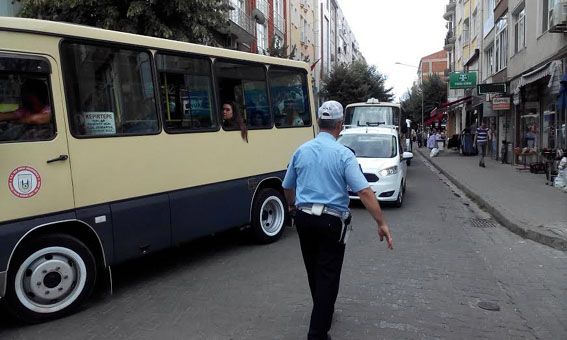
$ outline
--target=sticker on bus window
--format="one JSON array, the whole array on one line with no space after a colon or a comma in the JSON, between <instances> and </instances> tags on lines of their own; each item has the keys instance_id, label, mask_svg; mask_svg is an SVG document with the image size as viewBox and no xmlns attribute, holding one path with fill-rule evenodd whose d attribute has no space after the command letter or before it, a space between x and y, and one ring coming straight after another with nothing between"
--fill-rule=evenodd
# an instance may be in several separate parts
<instances>
[{"instance_id":1,"label":"sticker on bus window","mask_svg":"<svg viewBox=\"0 0 567 340\"><path fill-rule=\"evenodd\" d=\"M99 135L116 134L116 127L115 123L114 112L85 112L83 113L85 132L88 135Z\"/></svg>"},{"instance_id":2,"label":"sticker on bus window","mask_svg":"<svg viewBox=\"0 0 567 340\"><path fill-rule=\"evenodd\" d=\"M34 168L27 166L21 166L12 171L12 173L10 174L8 182L9 188L13 195L20 198L28 198L32 197L37 194L41 187L41 178L38 172Z\"/></svg>"}]
</instances>

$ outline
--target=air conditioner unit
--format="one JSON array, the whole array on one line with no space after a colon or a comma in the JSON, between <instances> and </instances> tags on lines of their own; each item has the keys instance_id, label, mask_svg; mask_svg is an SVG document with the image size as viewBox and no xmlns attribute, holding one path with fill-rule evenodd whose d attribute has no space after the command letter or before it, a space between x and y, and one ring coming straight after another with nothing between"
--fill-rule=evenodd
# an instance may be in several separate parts
<instances>
[{"instance_id":1,"label":"air conditioner unit","mask_svg":"<svg viewBox=\"0 0 567 340\"><path fill-rule=\"evenodd\" d=\"M556 4L553 10L553 26L548 31L558 33L563 33L567 32L567 0L562 0Z\"/></svg>"}]
</instances>

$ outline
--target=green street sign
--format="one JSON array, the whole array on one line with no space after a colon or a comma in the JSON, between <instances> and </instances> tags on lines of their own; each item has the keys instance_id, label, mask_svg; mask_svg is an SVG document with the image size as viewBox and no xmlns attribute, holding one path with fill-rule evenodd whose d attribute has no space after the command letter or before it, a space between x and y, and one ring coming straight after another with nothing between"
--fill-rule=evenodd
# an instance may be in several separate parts
<instances>
[{"instance_id":1,"label":"green street sign","mask_svg":"<svg viewBox=\"0 0 567 340\"><path fill-rule=\"evenodd\" d=\"M476 73L450 73L450 89L464 89L475 88L477 84L476 83L477 77Z\"/></svg>"}]
</instances>

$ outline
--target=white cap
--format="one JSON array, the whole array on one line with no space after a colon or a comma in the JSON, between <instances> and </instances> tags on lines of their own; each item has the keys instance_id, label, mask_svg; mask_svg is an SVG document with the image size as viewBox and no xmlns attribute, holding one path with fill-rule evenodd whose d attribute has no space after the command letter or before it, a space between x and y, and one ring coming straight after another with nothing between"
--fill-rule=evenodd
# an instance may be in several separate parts
<instances>
[{"instance_id":1,"label":"white cap","mask_svg":"<svg viewBox=\"0 0 567 340\"><path fill-rule=\"evenodd\" d=\"M343 108L341 104L339 102L335 101L325 101L318 110L318 118L321 119L329 119L333 120L338 119L342 119L343 117Z\"/></svg>"}]
</instances>

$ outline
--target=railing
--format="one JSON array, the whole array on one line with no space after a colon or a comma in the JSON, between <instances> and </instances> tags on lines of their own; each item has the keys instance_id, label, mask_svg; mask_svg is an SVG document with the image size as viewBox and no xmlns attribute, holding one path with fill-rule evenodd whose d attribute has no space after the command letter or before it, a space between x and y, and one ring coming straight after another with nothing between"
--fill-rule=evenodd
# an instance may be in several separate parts
<instances>
[{"instance_id":1,"label":"railing","mask_svg":"<svg viewBox=\"0 0 567 340\"><path fill-rule=\"evenodd\" d=\"M283 16L280 14L274 11L274 26L278 34L279 32L282 37L285 34L286 30L286 22Z\"/></svg>"},{"instance_id":2,"label":"railing","mask_svg":"<svg viewBox=\"0 0 567 340\"><path fill-rule=\"evenodd\" d=\"M236 8L230 12L230 20L239 26L253 36L256 36L255 31L255 23L248 14L247 14L242 10L240 8Z\"/></svg>"},{"instance_id":3,"label":"railing","mask_svg":"<svg viewBox=\"0 0 567 340\"><path fill-rule=\"evenodd\" d=\"M270 10L270 5L267 0L256 0L256 8L262 12L266 18L266 20L269 16Z\"/></svg>"}]
</instances>

